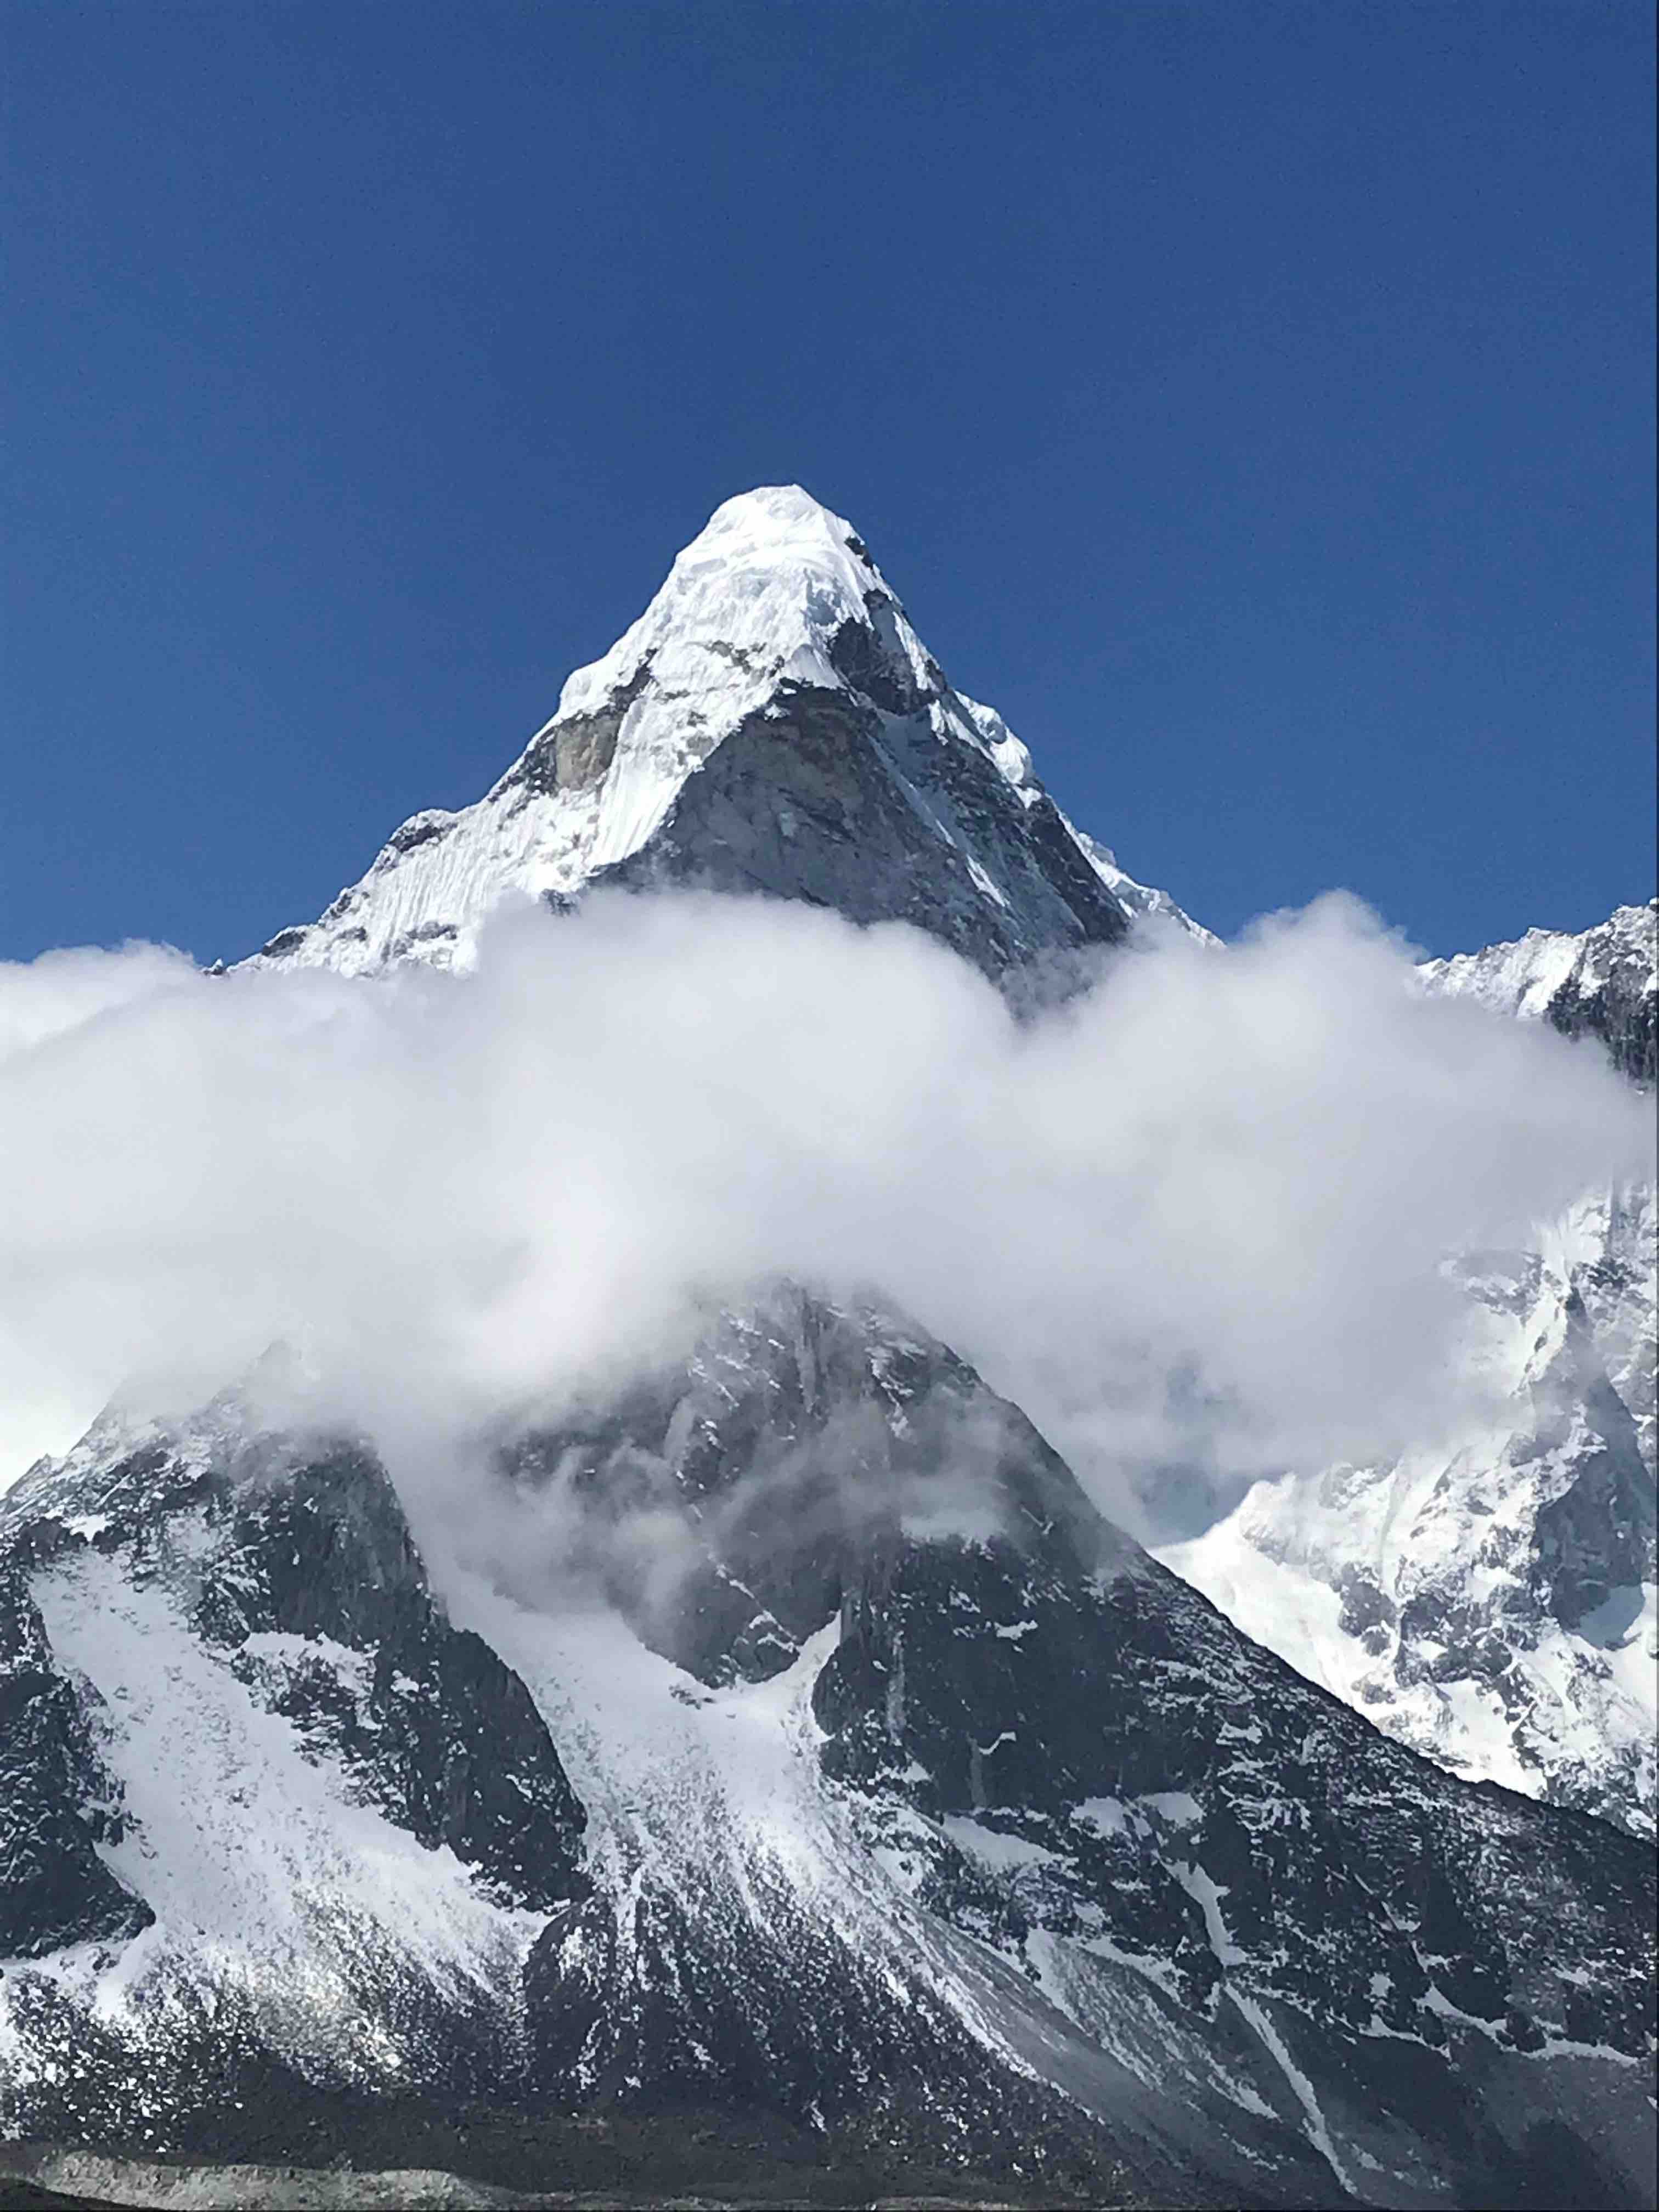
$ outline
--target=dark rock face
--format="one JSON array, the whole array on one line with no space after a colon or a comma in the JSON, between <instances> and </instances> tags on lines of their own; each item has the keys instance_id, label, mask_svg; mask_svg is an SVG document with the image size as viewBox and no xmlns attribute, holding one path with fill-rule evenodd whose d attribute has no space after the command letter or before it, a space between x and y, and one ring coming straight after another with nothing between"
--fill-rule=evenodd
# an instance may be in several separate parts
<instances>
[{"instance_id":1,"label":"dark rock face","mask_svg":"<svg viewBox=\"0 0 1659 2212\"><path fill-rule=\"evenodd\" d=\"M641 1389L602 1421L538 1433L514 1459L515 1480L567 1480L611 1530L637 1513L683 1521L687 1564L669 1595L636 1613L641 1635L709 1684L775 1674L833 1602L840 1638L811 1691L825 1772L889 1856L902 1855L922 1912L1004 1965L1051 2044L1110 2050L1123 1980L1138 1978L1194 2074L1200 2052L1249 2081L1266 2111L1300 2081L1342 2186L1368 2196L1360 2154L1382 2160L1403 2193L1380 2201L1542 2203L1638 2202L1643 2114L1629 2075L1617 2087L1623 2175L1566 2114L1551 2151L1517 2119L1547 2051L1581 2049L1633 2069L1647 2049L1653 1869L1640 1845L1597 1822L1456 1782L1395 1744L1237 1632L1200 1596L1103 1523L1036 1431L943 1347L872 1306L836 1310L786 1291L744 1317L725 1316L684 1375ZM622 2079L641 2096L793 2100L830 2094L793 2044L793 1993L775 1931L727 1948L720 1901L653 1897L644 1889L620 1966L610 1915L582 1907L550 1928L532 1962L532 2014L544 2061L562 2094ZM883 2081L896 2059L849 1963L806 1929L787 1945L847 2067ZM956 2079L946 2037L927 2066Z\"/></svg>"},{"instance_id":2,"label":"dark rock face","mask_svg":"<svg viewBox=\"0 0 1659 2212\"><path fill-rule=\"evenodd\" d=\"M626 713L651 682L651 662L648 654L629 681L618 686L602 707L589 714L573 715L556 720L536 738L502 782L505 789L520 785L532 795L544 796L561 789L587 787L599 781L610 768Z\"/></svg>"},{"instance_id":3,"label":"dark rock face","mask_svg":"<svg viewBox=\"0 0 1659 2212\"><path fill-rule=\"evenodd\" d=\"M305 945L309 933L308 926L290 926L277 932L259 948L259 956L264 958L278 959L295 952Z\"/></svg>"},{"instance_id":4,"label":"dark rock face","mask_svg":"<svg viewBox=\"0 0 1659 2212\"><path fill-rule=\"evenodd\" d=\"M394 830L387 842L387 848L395 854L402 855L447 836L454 826L455 816L436 810L429 810L410 818Z\"/></svg>"},{"instance_id":5,"label":"dark rock face","mask_svg":"<svg viewBox=\"0 0 1659 2212\"><path fill-rule=\"evenodd\" d=\"M1173 1962L1187 2003L1210 2011L1228 1984L1278 2000L1325 2033L1364 2038L1374 2023L1444 2053L1451 2012L1488 2024L1498 2044L1524 2050L1532 2031L1636 2052L1646 2034L1647 1866L1642 1847L1586 1819L1534 1808L1498 1790L1446 1783L1237 1634L1176 1579L1146 1565L1096 1586L1040 1572L1011 1547L908 1553L871 1595L849 1596L841 1642L814 1694L832 1769L869 1787L891 1789L916 1767L906 1794L933 1816L963 1816L1041 1848L1042 1875L1014 1890L1027 1926L1106 1935L1120 1950ZM1550 1970L1569 1961L1539 1951L1556 1911L1599 1965L1589 1988ZM1017 1640L997 1634L1009 1613L1033 1624Z\"/></svg>"},{"instance_id":6,"label":"dark rock face","mask_svg":"<svg viewBox=\"0 0 1659 2212\"><path fill-rule=\"evenodd\" d=\"M1373 1651L1387 1647L1388 1632L1397 1625L1398 1610L1371 1574L1352 1564L1342 1571L1337 1586L1343 1602L1339 1624L1344 1632L1359 1638Z\"/></svg>"},{"instance_id":7,"label":"dark rock face","mask_svg":"<svg viewBox=\"0 0 1659 2212\"><path fill-rule=\"evenodd\" d=\"M234 1403L217 1407L210 1440L160 1437L86 1476L29 1478L0 1505L0 1556L18 1576L91 1544L100 1553L129 1558L135 1576L172 1585L203 1641L220 1652L258 1703L291 1722L316 1754L331 1753L357 1778L366 1798L426 1845L447 1844L511 1904L544 1911L584 1891L580 1857L585 1817L525 1686L477 1636L453 1628L433 1595L392 1487L371 1452L337 1441L237 1435Z\"/></svg>"},{"instance_id":8,"label":"dark rock face","mask_svg":"<svg viewBox=\"0 0 1659 2212\"><path fill-rule=\"evenodd\" d=\"M1659 1082L1659 995L1654 991L1650 921L1647 937L1633 932L1616 944L1609 944L1595 963L1585 963L1556 991L1545 1012L1549 1024L1567 1037L1593 1035L1601 1040L1620 1072L1649 1088ZM1649 917L1659 916L1659 899L1649 902Z\"/></svg>"},{"instance_id":9,"label":"dark rock face","mask_svg":"<svg viewBox=\"0 0 1659 2212\"><path fill-rule=\"evenodd\" d=\"M715 1883L688 1899L645 1884L632 1903L633 1923L623 1944L614 1913L599 1899L556 1917L538 1942L526 1969L527 2010L544 2094L560 2106L665 2111L699 2105L823 2129L854 2123L887 2144L947 2145L953 2133L971 2141L976 2162L1002 2166L1012 2157L1108 2156L1110 2149L1084 2115L994 2060L942 2001L922 1990L896 2004L890 1978L825 1921L780 1896L764 1941L720 1942L727 1903Z\"/></svg>"},{"instance_id":10,"label":"dark rock face","mask_svg":"<svg viewBox=\"0 0 1659 2212\"><path fill-rule=\"evenodd\" d=\"M20 1574L0 1572L0 1956L38 1957L66 1946L100 1940L118 1946L152 1921L151 1910L118 1881L97 1855L97 1844L119 1841L125 1827L118 1787L100 1760L94 1741L95 1693L71 1684L54 1659L44 1624Z\"/></svg>"},{"instance_id":11,"label":"dark rock face","mask_svg":"<svg viewBox=\"0 0 1659 2212\"><path fill-rule=\"evenodd\" d=\"M1599 1366L1582 1300L1575 1291L1568 1297L1566 1342L1534 1392L1539 1425L1527 1457L1540 1458L1553 1452L1572 1466L1572 1479L1537 1515L1531 1573L1532 1585L1557 1620L1571 1628L1606 1601L1612 1590L1655 1580L1659 1495L1640 1452L1636 1425L1631 1413Z\"/></svg>"},{"instance_id":12,"label":"dark rock face","mask_svg":"<svg viewBox=\"0 0 1659 2212\"><path fill-rule=\"evenodd\" d=\"M781 684L768 708L747 719L686 782L661 827L633 858L592 878L631 889L702 888L732 894L761 893L835 908L858 923L903 920L929 933L997 979L1042 960L1122 942L1128 932L1124 913L1083 856L1046 793L1023 799L982 751L936 734L901 662L883 653L876 632L849 625L841 654L857 692ZM1001 898L987 895L987 880L1001 887Z\"/></svg>"},{"instance_id":13,"label":"dark rock face","mask_svg":"<svg viewBox=\"0 0 1659 2212\"><path fill-rule=\"evenodd\" d=\"M446 1844L514 1903L546 1911L586 1887L575 1859L585 1820L526 1686L478 1636L453 1628L434 1601L394 1494L379 1463L363 1449L333 1445L291 1471L276 1487L234 1500L224 1548L198 1598L198 1620L205 1638L232 1650L233 1669L262 1699L360 1775L374 1802L425 1844ZM273 1633L301 1638L310 1649L295 1659L250 1654L249 1637ZM329 1663L330 1644L364 1655L369 1668L352 1675Z\"/></svg>"},{"instance_id":14,"label":"dark rock face","mask_svg":"<svg viewBox=\"0 0 1659 2212\"><path fill-rule=\"evenodd\" d=\"M839 1310L781 1285L756 1310L720 1315L687 1368L649 1377L603 1411L526 1435L506 1457L513 1480L531 1486L558 1481L576 1501L610 1594L646 1644L710 1686L770 1678L793 1662L805 1640L836 1613L867 1561L896 1553L907 1515L1028 1522L1039 1549L1063 1545L1073 1560L1128 1555L1129 1546L1088 1507L1068 1470L1017 1408L990 1395L966 1362L872 1304ZM658 1533L645 1575L618 1533L648 1517ZM679 1543L666 1540L664 1524L678 1524Z\"/></svg>"}]
</instances>

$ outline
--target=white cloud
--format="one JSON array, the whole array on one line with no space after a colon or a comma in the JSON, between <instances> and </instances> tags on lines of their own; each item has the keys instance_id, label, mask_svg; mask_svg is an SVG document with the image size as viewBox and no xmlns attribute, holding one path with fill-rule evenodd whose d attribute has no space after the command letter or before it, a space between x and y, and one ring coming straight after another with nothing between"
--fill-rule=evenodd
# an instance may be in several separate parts
<instances>
[{"instance_id":1,"label":"white cloud","mask_svg":"<svg viewBox=\"0 0 1659 2212\"><path fill-rule=\"evenodd\" d=\"M192 976L197 972L188 955L170 946L130 941L116 951L84 947L51 951L27 963L0 963L0 1061L115 1007Z\"/></svg>"},{"instance_id":2,"label":"white cloud","mask_svg":"<svg viewBox=\"0 0 1659 2212\"><path fill-rule=\"evenodd\" d=\"M1170 1462L1229 1475L1390 1450L1445 1399L1456 1302L1436 1272L1447 1250L1516 1243L1589 1182L1644 1171L1647 1134L1641 1103L1589 1048L1414 989L1408 951L1346 896L1267 921L1224 955L1180 943L1113 962L1085 998L1022 1028L981 976L918 933L757 901L604 896L558 922L530 907L500 917L470 978L409 970L372 983L308 973L198 976L163 948L56 954L0 975L0 1402L13 1408L4 1478L40 1448L63 1449L108 1394L135 1373L179 1401L216 1388L276 1335L302 1335L335 1400L409 1466L453 1467L452 1439L504 1399L547 1394L675 1342L691 1293L777 1272L882 1288L1026 1407L1109 1509L1136 1522L1130 1487Z\"/></svg>"}]
</instances>

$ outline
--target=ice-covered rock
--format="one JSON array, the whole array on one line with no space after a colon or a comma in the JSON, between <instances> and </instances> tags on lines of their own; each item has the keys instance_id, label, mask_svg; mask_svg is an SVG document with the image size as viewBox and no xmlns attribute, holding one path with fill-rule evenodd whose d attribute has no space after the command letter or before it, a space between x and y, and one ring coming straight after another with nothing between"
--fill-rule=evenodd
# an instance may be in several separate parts
<instances>
[{"instance_id":1,"label":"ice-covered rock","mask_svg":"<svg viewBox=\"0 0 1659 2212\"><path fill-rule=\"evenodd\" d=\"M1534 927L1518 940L1423 963L1419 972L1428 988L1443 994L1468 996L1498 1012L1547 1021L1565 1036L1595 1035L1605 1044L1617 1066L1634 1080L1652 1085L1659 1070L1659 899L1647 904L1620 907L1603 923L1576 935Z\"/></svg>"}]
</instances>

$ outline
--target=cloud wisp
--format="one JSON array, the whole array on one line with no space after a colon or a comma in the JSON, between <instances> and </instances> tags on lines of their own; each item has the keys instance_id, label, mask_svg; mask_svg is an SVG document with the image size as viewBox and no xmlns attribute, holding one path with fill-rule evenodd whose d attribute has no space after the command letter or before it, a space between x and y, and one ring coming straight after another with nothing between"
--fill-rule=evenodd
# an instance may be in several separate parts
<instances>
[{"instance_id":1,"label":"cloud wisp","mask_svg":"<svg viewBox=\"0 0 1659 2212\"><path fill-rule=\"evenodd\" d=\"M469 976L410 969L368 982L316 973L202 975L164 947L65 952L0 971L0 1482L42 1449L62 1449L118 1387L182 1406L222 1386L277 1337L302 1341L326 1403L427 1480L465 1480L460 1439L519 1398L546 1403L674 1350L701 1301L780 1273L830 1287L873 1285L959 1351L1046 1430L1108 1511L1153 1538L1173 1531L1160 1470L1195 1468L1220 1486L1273 1468L1380 1456L1454 1409L1459 1296L1439 1271L1449 1252L1516 1244L1589 1185L1651 1171L1642 1104L1590 1048L1413 988L1409 951L1346 896L1265 921L1225 953L1176 941L1109 963L1091 991L1025 1024L975 972L918 933L761 901L610 895L557 921L529 905L498 917Z\"/></svg>"}]
</instances>

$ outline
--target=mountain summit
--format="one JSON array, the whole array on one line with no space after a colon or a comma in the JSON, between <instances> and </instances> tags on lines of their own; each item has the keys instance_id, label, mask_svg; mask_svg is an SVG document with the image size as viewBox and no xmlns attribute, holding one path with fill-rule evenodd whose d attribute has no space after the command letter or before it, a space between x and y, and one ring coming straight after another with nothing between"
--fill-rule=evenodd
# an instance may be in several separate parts
<instances>
[{"instance_id":1,"label":"mountain summit","mask_svg":"<svg viewBox=\"0 0 1659 2212\"><path fill-rule=\"evenodd\" d=\"M1194 929L1171 902L1125 877L1109 852L1073 829L1034 775L1029 753L995 712L954 689L849 524L793 485L759 489L725 502L682 553L646 611L603 658L569 677L556 712L489 792L470 809L417 813L396 830L362 880L343 891L318 922L279 932L251 963L320 966L360 974L412 957L441 967L471 965L483 916L505 894L526 894L561 903L595 883L764 893L833 906L855 921L908 920L999 977L1041 958L1121 941L1133 913L1156 912Z\"/></svg>"}]
</instances>

